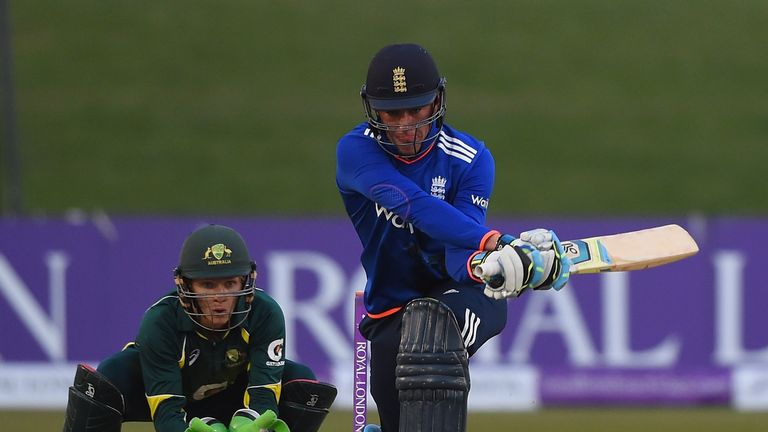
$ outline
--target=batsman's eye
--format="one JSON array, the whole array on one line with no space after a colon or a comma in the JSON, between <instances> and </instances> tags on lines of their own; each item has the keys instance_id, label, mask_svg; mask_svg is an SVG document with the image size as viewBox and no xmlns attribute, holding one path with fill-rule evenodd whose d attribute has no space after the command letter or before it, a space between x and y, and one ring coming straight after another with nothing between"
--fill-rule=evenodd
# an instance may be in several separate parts
<instances>
[{"instance_id":1,"label":"batsman's eye","mask_svg":"<svg viewBox=\"0 0 768 432\"><path fill-rule=\"evenodd\" d=\"M382 112L382 118L393 120L399 119L407 114L414 115L417 113L412 110L406 110L400 109L402 110L398 110L386 111Z\"/></svg>"},{"instance_id":2,"label":"batsman's eye","mask_svg":"<svg viewBox=\"0 0 768 432\"><path fill-rule=\"evenodd\" d=\"M385 111L380 112L381 117L384 119L398 119L406 115L411 116L419 116L423 112L427 110L429 106L425 106L407 109L401 109L397 110Z\"/></svg>"}]
</instances>

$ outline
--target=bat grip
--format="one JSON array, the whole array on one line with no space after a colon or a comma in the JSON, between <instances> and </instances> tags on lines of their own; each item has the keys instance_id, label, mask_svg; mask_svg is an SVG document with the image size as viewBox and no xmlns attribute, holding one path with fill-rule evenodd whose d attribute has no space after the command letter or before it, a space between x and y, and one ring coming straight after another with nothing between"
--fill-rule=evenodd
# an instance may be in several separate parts
<instances>
[{"instance_id":1,"label":"bat grip","mask_svg":"<svg viewBox=\"0 0 768 432\"><path fill-rule=\"evenodd\" d=\"M473 272L474 275L484 280L487 280L494 276L499 274L502 272L502 268L500 264L495 261L491 261L480 264L474 267Z\"/></svg>"}]
</instances>

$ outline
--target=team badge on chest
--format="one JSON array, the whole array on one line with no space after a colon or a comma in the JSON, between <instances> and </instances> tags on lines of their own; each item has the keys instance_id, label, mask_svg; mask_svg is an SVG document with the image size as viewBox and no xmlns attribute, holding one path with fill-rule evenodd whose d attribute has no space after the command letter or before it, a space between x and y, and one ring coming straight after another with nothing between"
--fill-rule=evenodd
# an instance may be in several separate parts
<instances>
[{"instance_id":1,"label":"team badge on chest","mask_svg":"<svg viewBox=\"0 0 768 432\"><path fill-rule=\"evenodd\" d=\"M436 177L432 178L432 182L430 190L431 195L442 200L446 199L445 198L447 181L447 179L441 176Z\"/></svg>"},{"instance_id":2,"label":"team badge on chest","mask_svg":"<svg viewBox=\"0 0 768 432\"><path fill-rule=\"evenodd\" d=\"M237 349L228 349L225 354L225 363L227 368L236 367L243 364L247 359L245 353Z\"/></svg>"}]
</instances>

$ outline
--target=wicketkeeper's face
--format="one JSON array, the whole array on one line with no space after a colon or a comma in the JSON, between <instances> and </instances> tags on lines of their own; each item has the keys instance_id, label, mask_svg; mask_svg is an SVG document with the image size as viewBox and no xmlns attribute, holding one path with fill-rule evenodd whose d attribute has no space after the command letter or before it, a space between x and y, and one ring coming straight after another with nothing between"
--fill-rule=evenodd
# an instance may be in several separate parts
<instances>
[{"instance_id":1,"label":"wicketkeeper's face","mask_svg":"<svg viewBox=\"0 0 768 432\"><path fill-rule=\"evenodd\" d=\"M386 133L390 142L396 145L401 155L406 156L410 156L414 155L420 151L422 142L427 139L428 134L432 125L432 121L427 121L433 114L435 107L435 102L427 105L415 108L387 111L381 111L377 112L382 123L385 123L388 127Z\"/></svg>"},{"instance_id":2,"label":"wicketkeeper's face","mask_svg":"<svg viewBox=\"0 0 768 432\"><path fill-rule=\"evenodd\" d=\"M232 312L233 312L240 294L242 294L243 284L241 276L213 279L197 279L191 281L191 291L197 295L195 300L200 311L199 321L204 327L208 327L214 329L224 328L228 326Z\"/></svg>"}]
</instances>

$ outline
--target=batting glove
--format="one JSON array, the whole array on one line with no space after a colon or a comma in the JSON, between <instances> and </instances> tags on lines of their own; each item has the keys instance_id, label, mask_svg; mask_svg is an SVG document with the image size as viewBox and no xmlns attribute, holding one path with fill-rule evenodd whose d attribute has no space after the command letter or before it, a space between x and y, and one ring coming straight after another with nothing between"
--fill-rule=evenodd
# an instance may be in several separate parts
<instances>
[{"instance_id":1,"label":"batting glove","mask_svg":"<svg viewBox=\"0 0 768 432\"><path fill-rule=\"evenodd\" d=\"M544 251L551 250L553 246L553 231L541 228L527 231L520 233L519 240L530 244L537 248L540 251Z\"/></svg>"},{"instance_id":2,"label":"batting glove","mask_svg":"<svg viewBox=\"0 0 768 432\"><path fill-rule=\"evenodd\" d=\"M234 415L230 423L229 432L290 432L289 426L282 420L277 418L275 412L271 410L267 410L263 413L259 415L256 411L249 409L240 409Z\"/></svg>"},{"instance_id":3,"label":"batting glove","mask_svg":"<svg viewBox=\"0 0 768 432\"><path fill-rule=\"evenodd\" d=\"M559 239L554 231L543 229L537 229L521 233L520 240L525 242L531 245L541 252L543 267L544 280L537 284L532 284L534 289L541 290L553 288L559 290L566 285L570 274L571 261L566 255Z\"/></svg>"},{"instance_id":4,"label":"batting glove","mask_svg":"<svg viewBox=\"0 0 768 432\"><path fill-rule=\"evenodd\" d=\"M216 419L211 417L206 417L202 418L195 417L190 421L189 426L185 432L228 432L226 425L220 421Z\"/></svg>"},{"instance_id":5,"label":"batting glove","mask_svg":"<svg viewBox=\"0 0 768 432\"><path fill-rule=\"evenodd\" d=\"M546 275L543 272L541 254L536 248L509 235L505 235L500 238L495 251L478 253L473 259L471 266L474 275L483 279L486 283L484 294L489 297L496 299L502 299L520 296L525 289L542 283Z\"/></svg>"}]
</instances>

